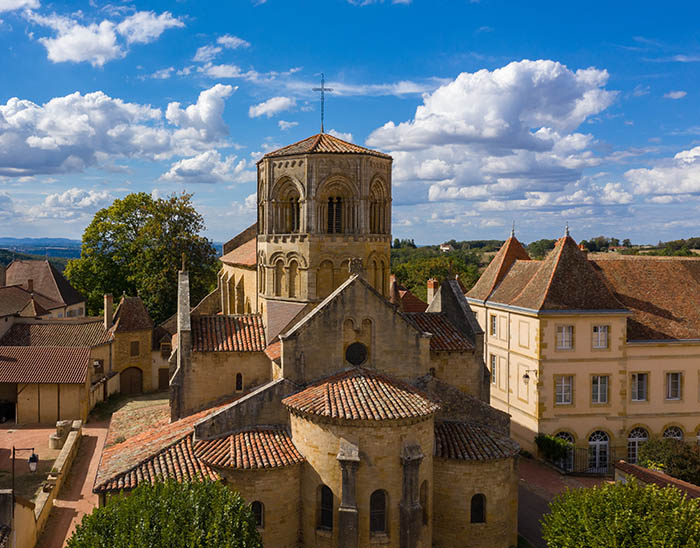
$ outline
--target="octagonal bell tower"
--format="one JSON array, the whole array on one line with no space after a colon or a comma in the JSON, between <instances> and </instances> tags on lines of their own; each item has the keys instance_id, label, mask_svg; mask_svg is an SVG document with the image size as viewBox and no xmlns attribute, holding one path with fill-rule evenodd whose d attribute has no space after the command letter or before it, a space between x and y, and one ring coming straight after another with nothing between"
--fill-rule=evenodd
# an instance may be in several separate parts
<instances>
[{"instance_id":1,"label":"octagonal bell tower","mask_svg":"<svg viewBox=\"0 0 700 548\"><path fill-rule=\"evenodd\" d=\"M389 291L391 208L391 156L355 145L323 132L265 155L257 164L258 180L258 300L264 311L271 300L303 303L320 302L349 277L350 259L362 258L364 275L377 291L386 296Z\"/></svg>"}]
</instances>

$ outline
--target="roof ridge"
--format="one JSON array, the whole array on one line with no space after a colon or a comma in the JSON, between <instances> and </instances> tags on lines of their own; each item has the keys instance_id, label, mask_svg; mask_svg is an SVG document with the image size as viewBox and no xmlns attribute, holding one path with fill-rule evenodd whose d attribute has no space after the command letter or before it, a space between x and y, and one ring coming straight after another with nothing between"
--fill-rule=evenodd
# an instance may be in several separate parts
<instances>
[{"instance_id":1,"label":"roof ridge","mask_svg":"<svg viewBox=\"0 0 700 548\"><path fill-rule=\"evenodd\" d=\"M549 278L548 282L542 294L542 299L539 305L538 310L542 308L550 289L562 255L563 251L568 239L570 239L575 244L570 236L568 234L559 240L561 243L552 267L552 271Z\"/></svg>"},{"instance_id":2,"label":"roof ridge","mask_svg":"<svg viewBox=\"0 0 700 548\"><path fill-rule=\"evenodd\" d=\"M312 151L318 146L324 135L324 133L321 133L317 134L310 148L310 151Z\"/></svg>"}]
</instances>

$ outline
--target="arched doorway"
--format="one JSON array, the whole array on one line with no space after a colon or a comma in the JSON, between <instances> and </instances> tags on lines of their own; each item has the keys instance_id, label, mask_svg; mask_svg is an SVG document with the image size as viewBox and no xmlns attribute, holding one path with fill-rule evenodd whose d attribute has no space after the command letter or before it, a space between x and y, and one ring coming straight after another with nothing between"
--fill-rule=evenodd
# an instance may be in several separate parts
<instances>
[{"instance_id":1,"label":"arched doorway","mask_svg":"<svg viewBox=\"0 0 700 548\"><path fill-rule=\"evenodd\" d=\"M600 473L604 474L608 472L609 456L609 437L607 433L603 431L594 431L589 438L589 472L594 473Z\"/></svg>"},{"instance_id":2,"label":"arched doorway","mask_svg":"<svg viewBox=\"0 0 700 548\"><path fill-rule=\"evenodd\" d=\"M130 367L121 372L120 379L120 393L129 395L142 393L143 389L143 384L142 380L143 374L139 368L135 367Z\"/></svg>"},{"instance_id":3,"label":"arched doorway","mask_svg":"<svg viewBox=\"0 0 700 548\"><path fill-rule=\"evenodd\" d=\"M566 455L555 463L559 468L567 472L573 472L574 468L574 436L570 433L565 431L561 431L554 436L565 441L569 444Z\"/></svg>"}]
</instances>

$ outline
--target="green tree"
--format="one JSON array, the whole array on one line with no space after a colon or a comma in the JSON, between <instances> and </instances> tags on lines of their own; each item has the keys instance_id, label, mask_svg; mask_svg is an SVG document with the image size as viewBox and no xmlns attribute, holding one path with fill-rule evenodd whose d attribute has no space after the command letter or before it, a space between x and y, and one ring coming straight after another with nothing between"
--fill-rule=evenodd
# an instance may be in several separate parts
<instances>
[{"instance_id":1,"label":"green tree","mask_svg":"<svg viewBox=\"0 0 700 548\"><path fill-rule=\"evenodd\" d=\"M695 499L689 499L678 489L671 487L661 488L655 485L642 486L634 480L627 483L607 484L599 487L568 490L550 502L550 513L544 515L542 522L542 534L549 548L675 548L700 546L700 505Z\"/></svg>"},{"instance_id":2,"label":"green tree","mask_svg":"<svg viewBox=\"0 0 700 548\"><path fill-rule=\"evenodd\" d=\"M185 254L190 277L192 302L196 303L214 288L216 280L216 251L211 242L200 234L204 227L203 219L191 202L192 194L171 195L165 198L154 199L148 193L135 193L114 201L112 205L97 212L83 234L80 258L69 261L64 273L72 285L86 295L88 314L100 314L104 293L111 293L117 297L123 293L141 296L155 322L163 321L176 311L177 273L181 267L181 254Z\"/></svg>"},{"instance_id":3,"label":"green tree","mask_svg":"<svg viewBox=\"0 0 700 548\"><path fill-rule=\"evenodd\" d=\"M470 254L452 252L435 256L418 258L399 264L392 264L392 269L398 282L424 301L427 300L427 279L434 278L440 281L456 275L467 290L473 286L479 275L477 258L466 260L467 257L475 257Z\"/></svg>"},{"instance_id":4,"label":"green tree","mask_svg":"<svg viewBox=\"0 0 700 548\"><path fill-rule=\"evenodd\" d=\"M238 494L220 482L210 481L178 482L174 480L152 484L143 484L128 494L119 494L104 507L95 509L92 514L85 516L67 543L67 548L130 548L134 547L171 548L261 548L262 544L251 509Z\"/></svg>"},{"instance_id":5,"label":"green tree","mask_svg":"<svg viewBox=\"0 0 700 548\"><path fill-rule=\"evenodd\" d=\"M700 485L700 449L673 438L651 439L640 447L639 454L639 461L642 466L655 468L660 465L667 474L681 480Z\"/></svg>"},{"instance_id":6,"label":"green tree","mask_svg":"<svg viewBox=\"0 0 700 548\"><path fill-rule=\"evenodd\" d=\"M631 247L632 245L631 240L628 238L627 238L623 240L622 245L625 247Z\"/></svg>"},{"instance_id":7,"label":"green tree","mask_svg":"<svg viewBox=\"0 0 700 548\"><path fill-rule=\"evenodd\" d=\"M550 239L542 239L530 243L527 247L528 254L534 259L539 259L545 257L549 251L553 249L556 243L556 240Z\"/></svg>"}]
</instances>

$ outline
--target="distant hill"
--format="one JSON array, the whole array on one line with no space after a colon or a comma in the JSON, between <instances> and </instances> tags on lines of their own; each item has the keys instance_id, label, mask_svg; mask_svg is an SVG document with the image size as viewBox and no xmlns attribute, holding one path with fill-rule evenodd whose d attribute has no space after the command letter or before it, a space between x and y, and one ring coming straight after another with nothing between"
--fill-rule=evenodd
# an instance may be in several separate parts
<instances>
[{"instance_id":1,"label":"distant hill","mask_svg":"<svg viewBox=\"0 0 700 548\"><path fill-rule=\"evenodd\" d=\"M30 255L36 255L42 258L75 258L80 257L81 241L64 238L16 238L0 237L0 248L19 253ZM61 264L65 264L64 260Z\"/></svg>"},{"instance_id":2,"label":"distant hill","mask_svg":"<svg viewBox=\"0 0 700 548\"><path fill-rule=\"evenodd\" d=\"M41 255L21 253L5 249L0 249L0 264L7 266L9 264L14 260L44 260L47 258L45 255ZM67 264L68 258L64 257L48 257L49 260L60 272L63 272Z\"/></svg>"}]
</instances>

